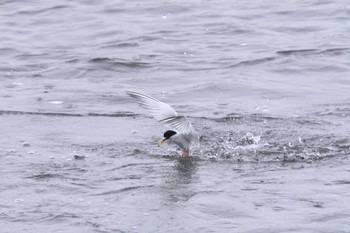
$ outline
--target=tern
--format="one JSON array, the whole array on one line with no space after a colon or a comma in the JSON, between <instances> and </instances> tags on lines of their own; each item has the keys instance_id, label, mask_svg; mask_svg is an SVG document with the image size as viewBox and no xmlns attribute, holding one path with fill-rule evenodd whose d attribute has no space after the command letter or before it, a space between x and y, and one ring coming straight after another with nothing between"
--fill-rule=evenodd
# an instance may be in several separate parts
<instances>
[{"instance_id":1,"label":"tern","mask_svg":"<svg viewBox=\"0 0 350 233\"><path fill-rule=\"evenodd\" d=\"M127 91L126 94L136 100L136 101L140 106L148 111L150 115L160 122L170 127L170 130L167 130L163 135L163 139L159 142L158 146L162 145L165 141L169 140L178 146L180 150L181 157L188 157L190 153L190 149L193 147L200 147L199 137L197 133L190 122L186 116L182 116L177 113L170 105L150 96L136 92L132 91Z\"/></svg>"}]
</instances>

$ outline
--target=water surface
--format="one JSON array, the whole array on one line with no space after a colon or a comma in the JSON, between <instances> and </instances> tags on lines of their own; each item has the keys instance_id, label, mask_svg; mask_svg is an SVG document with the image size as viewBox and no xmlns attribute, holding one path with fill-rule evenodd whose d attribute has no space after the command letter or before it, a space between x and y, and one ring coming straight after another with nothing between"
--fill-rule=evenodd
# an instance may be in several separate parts
<instances>
[{"instance_id":1,"label":"water surface","mask_svg":"<svg viewBox=\"0 0 350 233\"><path fill-rule=\"evenodd\" d=\"M0 126L2 133L0 140L1 181L0 196L0 225L3 232L284 232L349 232L350 204L349 192L350 118L349 8L347 1L291 1L287 2L231 1L178 1L145 2L111 1L2 1L0 17L0 87ZM201 136L201 148L194 150L190 159L181 159L173 144L158 148L157 144L166 128L151 118L124 93L129 89L151 95L172 105L179 113L187 115Z\"/></svg>"}]
</instances>

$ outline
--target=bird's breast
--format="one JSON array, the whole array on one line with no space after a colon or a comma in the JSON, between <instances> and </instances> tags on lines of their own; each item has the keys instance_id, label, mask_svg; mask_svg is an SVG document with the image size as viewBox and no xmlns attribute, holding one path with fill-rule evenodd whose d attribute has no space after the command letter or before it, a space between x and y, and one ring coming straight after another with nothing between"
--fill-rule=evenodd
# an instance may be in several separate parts
<instances>
[{"instance_id":1,"label":"bird's breast","mask_svg":"<svg viewBox=\"0 0 350 233\"><path fill-rule=\"evenodd\" d=\"M186 137L186 135L181 134L178 134L174 135L174 136L170 138L172 142L178 146L181 150L189 151L192 142L191 142L190 138Z\"/></svg>"}]
</instances>

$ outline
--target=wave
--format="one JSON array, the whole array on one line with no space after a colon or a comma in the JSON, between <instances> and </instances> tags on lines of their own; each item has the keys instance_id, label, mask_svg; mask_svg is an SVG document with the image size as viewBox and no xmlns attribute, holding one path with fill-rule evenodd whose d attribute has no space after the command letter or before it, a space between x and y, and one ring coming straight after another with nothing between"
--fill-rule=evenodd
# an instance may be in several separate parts
<instances>
[{"instance_id":1,"label":"wave","mask_svg":"<svg viewBox=\"0 0 350 233\"><path fill-rule=\"evenodd\" d=\"M341 55L346 54L350 52L350 49L348 48L332 48L330 49L326 49L322 50L318 49L308 49L290 50L283 50L275 52L279 55L286 56L296 55L301 56L319 55L323 54L336 55Z\"/></svg>"},{"instance_id":2,"label":"wave","mask_svg":"<svg viewBox=\"0 0 350 233\"><path fill-rule=\"evenodd\" d=\"M138 115L131 112L125 112L105 113L74 113L54 112L45 112L25 111L20 111L4 110L0 110L0 115L40 115L45 116L64 117L134 117L138 116Z\"/></svg>"},{"instance_id":3,"label":"wave","mask_svg":"<svg viewBox=\"0 0 350 233\"><path fill-rule=\"evenodd\" d=\"M105 64L119 67L136 68L147 68L151 66L151 63L144 62L138 61L132 61L120 59L103 57L98 57L87 60L89 63L100 64Z\"/></svg>"}]
</instances>

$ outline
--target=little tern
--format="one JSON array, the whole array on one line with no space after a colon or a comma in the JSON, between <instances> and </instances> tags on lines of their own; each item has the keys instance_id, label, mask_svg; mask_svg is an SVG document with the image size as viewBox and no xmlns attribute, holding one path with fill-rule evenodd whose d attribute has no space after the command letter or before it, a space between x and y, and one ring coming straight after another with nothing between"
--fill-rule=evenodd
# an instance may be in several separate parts
<instances>
[{"instance_id":1,"label":"little tern","mask_svg":"<svg viewBox=\"0 0 350 233\"><path fill-rule=\"evenodd\" d=\"M179 147L180 151L180 155L183 157L188 157L190 153L190 149L193 147L200 147L199 137L192 125L187 118L187 117L179 115L171 106L150 96L146 95L136 92L130 91L125 92L135 100L140 106L148 111L155 119L164 124L168 125L171 129L166 131L163 136L163 138L160 142L158 146L162 144L167 140L171 141Z\"/></svg>"}]
</instances>

